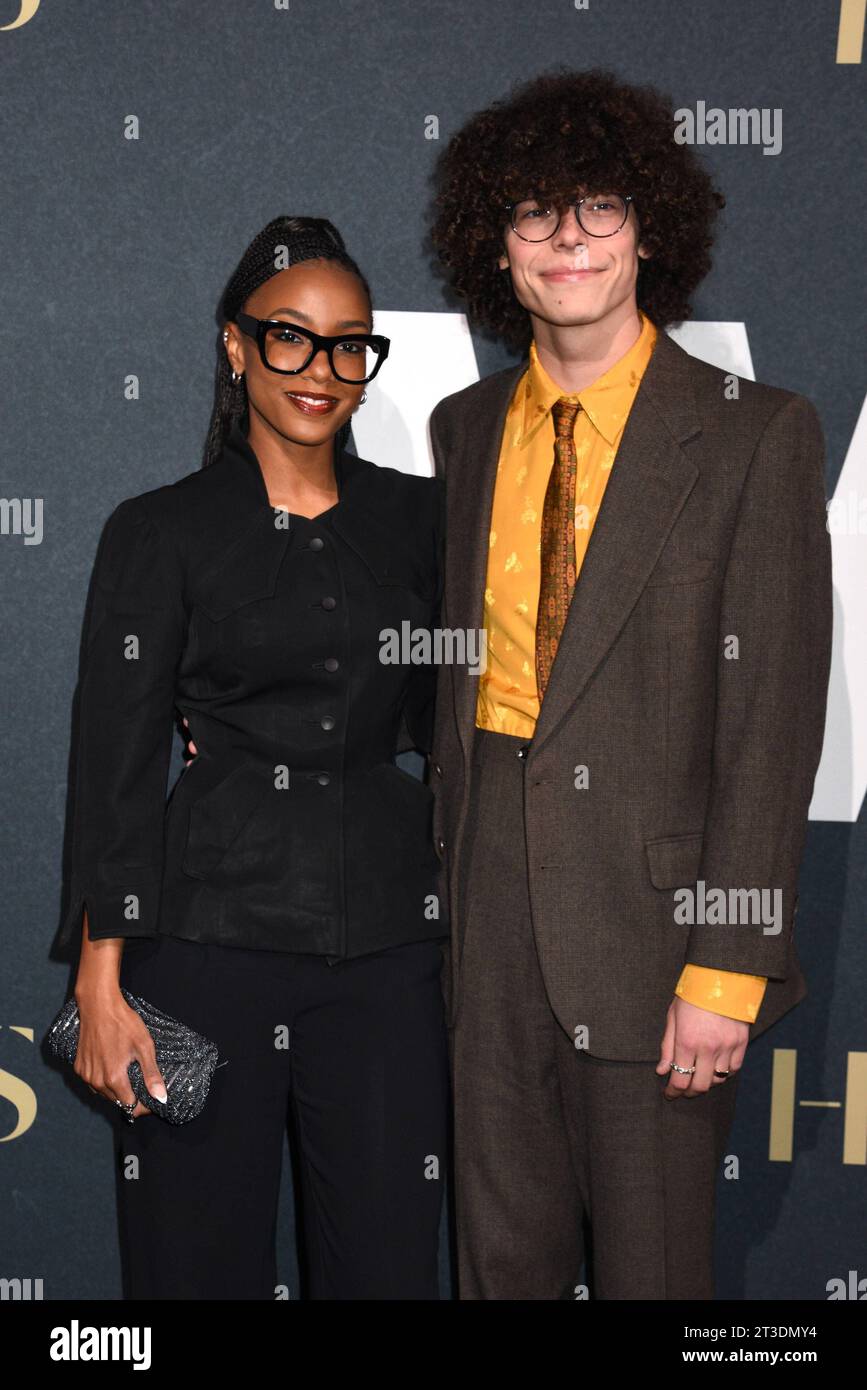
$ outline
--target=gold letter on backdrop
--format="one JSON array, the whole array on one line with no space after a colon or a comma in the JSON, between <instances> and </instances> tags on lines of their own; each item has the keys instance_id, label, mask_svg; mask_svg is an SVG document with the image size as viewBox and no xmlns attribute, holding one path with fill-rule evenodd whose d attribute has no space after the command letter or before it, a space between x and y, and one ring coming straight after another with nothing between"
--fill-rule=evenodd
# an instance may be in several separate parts
<instances>
[{"instance_id":1,"label":"gold letter on backdrop","mask_svg":"<svg viewBox=\"0 0 867 1390\"><path fill-rule=\"evenodd\" d=\"M22 26L31 20L39 7L40 0L21 0L21 8L18 17L11 23L0 27L0 31L14 29Z\"/></svg>"},{"instance_id":2,"label":"gold letter on backdrop","mask_svg":"<svg viewBox=\"0 0 867 1390\"><path fill-rule=\"evenodd\" d=\"M864 0L841 0L836 60L837 64L860 63L862 59L862 54L865 24L865 12L867 5Z\"/></svg>"}]
</instances>

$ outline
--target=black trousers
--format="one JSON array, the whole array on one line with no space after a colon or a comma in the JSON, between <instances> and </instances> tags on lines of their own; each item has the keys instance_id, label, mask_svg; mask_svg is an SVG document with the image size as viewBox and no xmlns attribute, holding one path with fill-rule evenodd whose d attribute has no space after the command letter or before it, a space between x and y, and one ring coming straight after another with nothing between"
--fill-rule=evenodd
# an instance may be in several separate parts
<instances>
[{"instance_id":1,"label":"black trousers","mask_svg":"<svg viewBox=\"0 0 867 1390\"><path fill-rule=\"evenodd\" d=\"M126 1297L134 1299L273 1299L280 1282L276 1265L276 1223L284 1136L288 1126L300 1162L298 1203L303 1213L305 1294L312 1299L438 1299L438 1236L446 1158L448 1097L448 1055L440 980L442 952L437 940L396 947L329 966L323 957L209 945L164 936L125 944L120 984L214 1040L228 1065L217 1067L204 1108L194 1120L175 1127L154 1116L141 1116L130 1126L116 1110L119 1154L119 1204Z\"/></svg>"}]
</instances>

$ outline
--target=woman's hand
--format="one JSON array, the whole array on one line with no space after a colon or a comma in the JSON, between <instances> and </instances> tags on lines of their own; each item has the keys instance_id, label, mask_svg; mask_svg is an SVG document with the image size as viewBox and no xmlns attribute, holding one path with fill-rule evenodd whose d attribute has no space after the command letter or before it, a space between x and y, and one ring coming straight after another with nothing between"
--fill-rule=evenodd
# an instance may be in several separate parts
<instances>
[{"instance_id":1,"label":"woman's hand","mask_svg":"<svg viewBox=\"0 0 867 1390\"><path fill-rule=\"evenodd\" d=\"M167 1098L164 1082L157 1064L153 1039L139 1014L128 1005L119 990L77 995L80 1023L79 1041L73 1070L92 1090L113 1102L118 1101L125 1105L135 1103L132 1118L153 1113L136 1099L128 1074L128 1066L134 1059L140 1063L147 1091L157 1100L165 1102Z\"/></svg>"},{"instance_id":2,"label":"woman's hand","mask_svg":"<svg viewBox=\"0 0 867 1390\"><path fill-rule=\"evenodd\" d=\"M193 758L198 755L198 750L191 738L188 738L187 743L187 748L185 752L185 759L186 765L189 765ZM184 717L182 723L189 729L188 719ZM191 755L188 759L186 756L186 751Z\"/></svg>"}]
</instances>

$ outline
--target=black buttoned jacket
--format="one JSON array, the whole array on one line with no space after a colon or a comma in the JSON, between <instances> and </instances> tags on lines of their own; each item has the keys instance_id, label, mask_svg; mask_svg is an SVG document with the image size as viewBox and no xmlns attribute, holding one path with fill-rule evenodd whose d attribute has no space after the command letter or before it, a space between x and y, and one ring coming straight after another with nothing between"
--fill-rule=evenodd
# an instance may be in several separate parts
<instances>
[{"instance_id":1,"label":"black buttoned jacket","mask_svg":"<svg viewBox=\"0 0 867 1390\"><path fill-rule=\"evenodd\" d=\"M440 907L430 788L393 763L402 747L430 748L435 669L409 661L412 634L435 626L440 599L444 484L375 465L342 450L335 457L339 502L313 520L272 508L258 461L239 425L234 426L215 464L118 505L103 531L86 612L77 698L71 896L58 941L76 940L86 906L91 939L169 935L227 945L317 953L334 959L448 934L447 911ZM165 801L174 723L185 715L198 752ZM400 662L383 660L390 630L402 636Z\"/></svg>"}]
</instances>

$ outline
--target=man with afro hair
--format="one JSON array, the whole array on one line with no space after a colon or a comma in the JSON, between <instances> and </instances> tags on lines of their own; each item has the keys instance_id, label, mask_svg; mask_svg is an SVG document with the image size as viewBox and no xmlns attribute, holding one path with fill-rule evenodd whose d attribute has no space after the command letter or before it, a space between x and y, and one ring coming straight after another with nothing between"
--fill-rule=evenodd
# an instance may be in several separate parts
<instances>
[{"instance_id":1,"label":"man with afro hair","mask_svg":"<svg viewBox=\"0 0 867 1390\"><path fill-rule=\"evenodd\" d=\"M710 267L715 217L725 203L691 147L675 142L672 103L652 88L627 85L610 72L552 72L469 119L440 157L431 241L472 325L506 343L522 360L441 401L430 416L431 447L448 492L444 628L486 636L486 669L441 666L431 763L436 840L453 929L443 975L454 1080L458 1295L470 1299L705 1299L713 1297L714 1199L747 1045L806 994L793 937L798 872L823 734L830 661L832 596L821 426L812 403L791 391L741 380L687 354L664 331L690 317L692 296Z\"/></svg>"}]
</instances>

